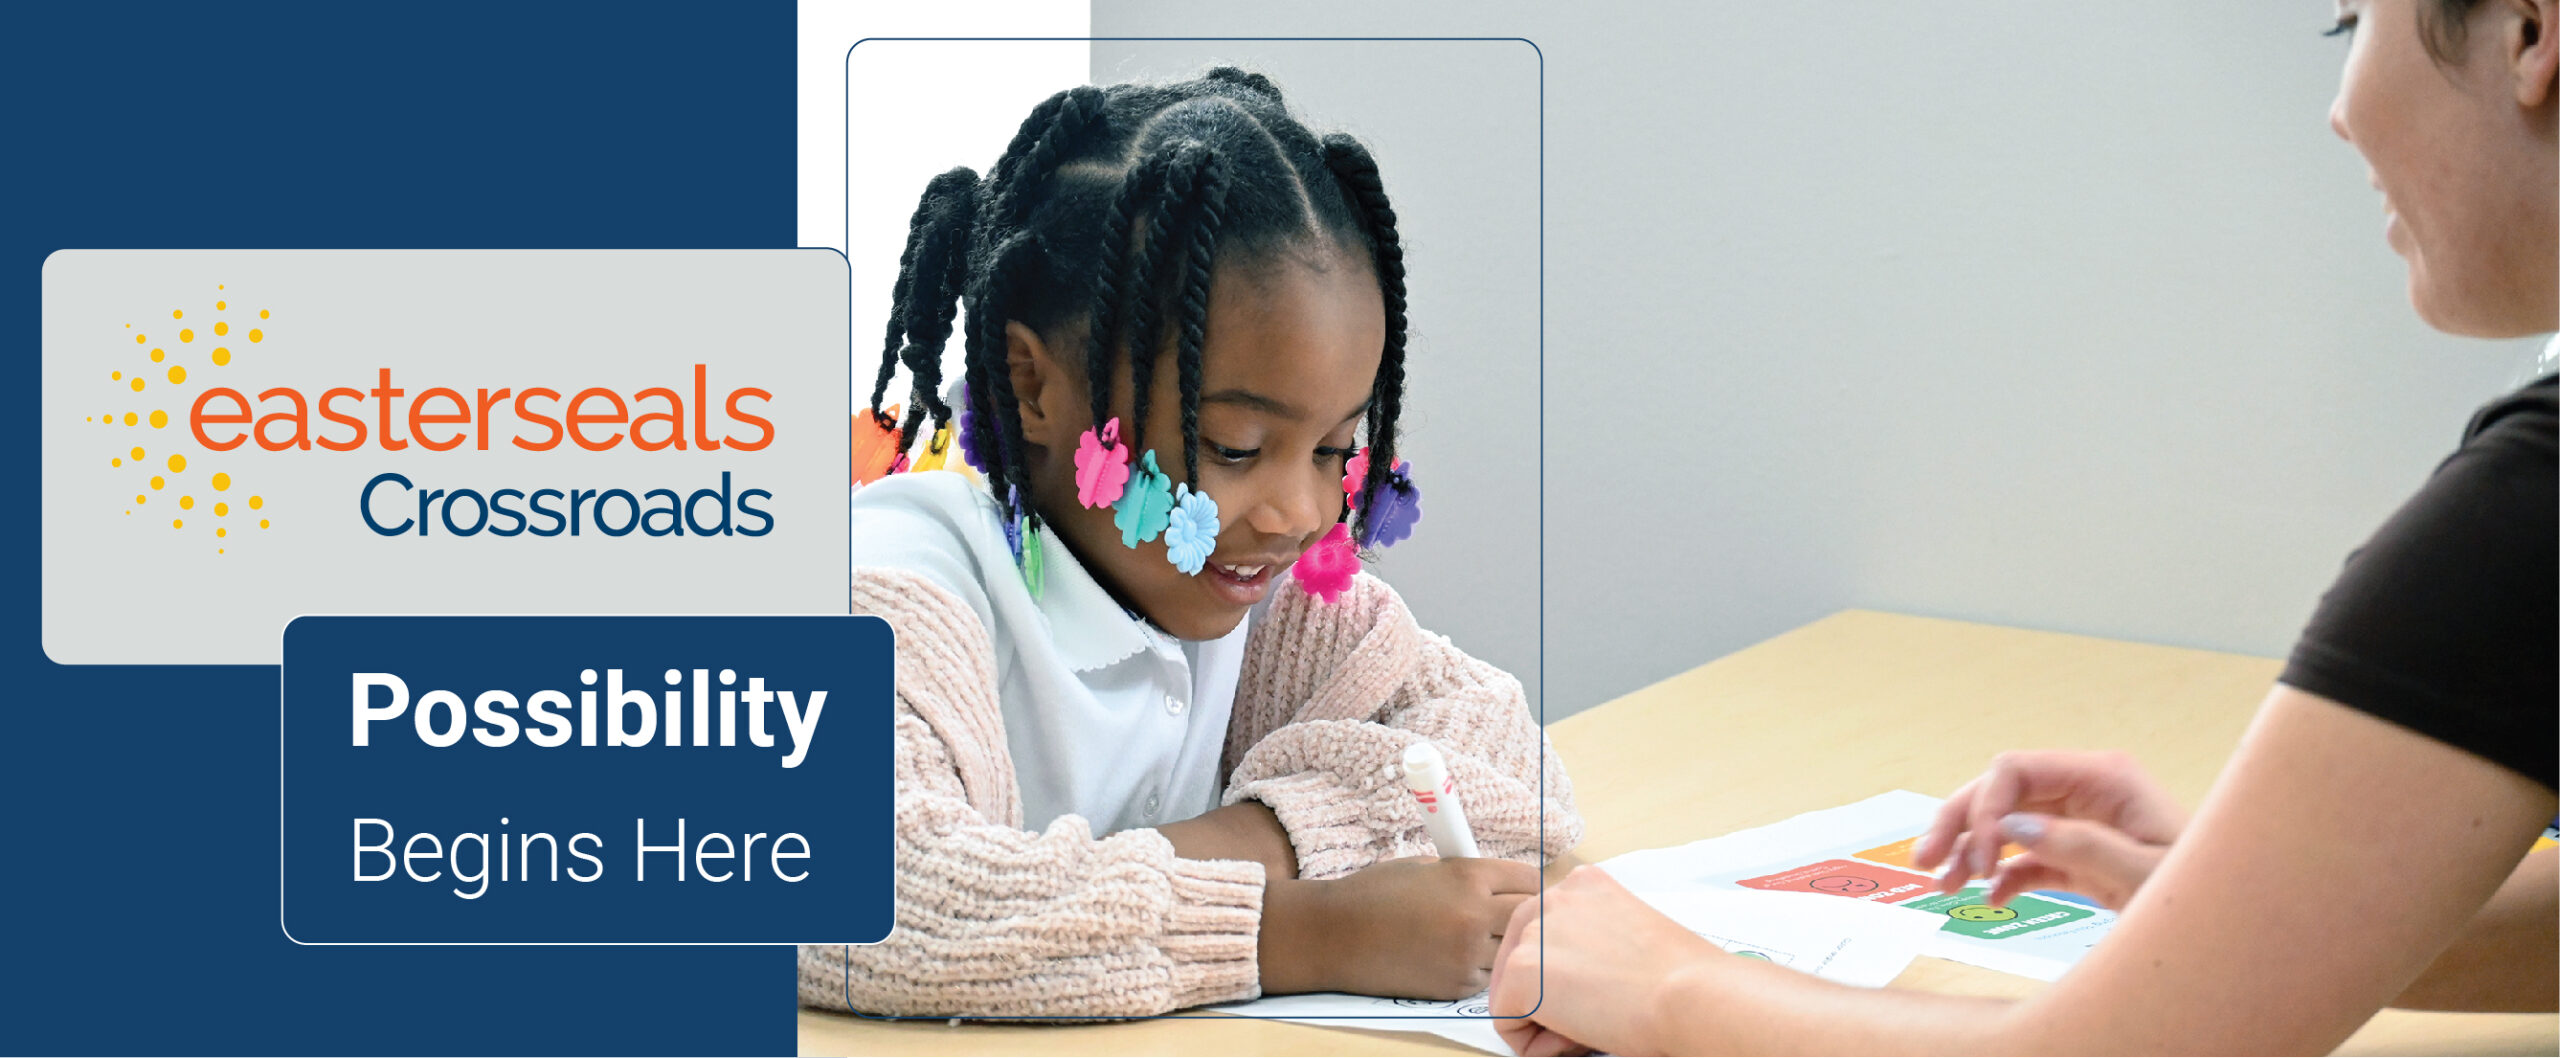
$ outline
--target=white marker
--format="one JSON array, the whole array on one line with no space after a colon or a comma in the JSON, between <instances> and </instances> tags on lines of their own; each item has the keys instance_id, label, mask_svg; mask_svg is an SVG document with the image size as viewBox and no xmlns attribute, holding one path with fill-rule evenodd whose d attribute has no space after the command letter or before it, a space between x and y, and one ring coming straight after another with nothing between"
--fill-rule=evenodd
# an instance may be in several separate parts
<instances>
[{"instance_id":1,"label":"white marker","mask_svg":"<svg viewBox=\"0 0 2560 1058\"><path fill-rule=\"evenodd\" d=\"M1420 741L1409 746L1402 759L1404 783L1424 812L1426 830L1441 858L1475 858L1479 853L1444 757L1433 743Z\"/></svg>"}]
</instances>

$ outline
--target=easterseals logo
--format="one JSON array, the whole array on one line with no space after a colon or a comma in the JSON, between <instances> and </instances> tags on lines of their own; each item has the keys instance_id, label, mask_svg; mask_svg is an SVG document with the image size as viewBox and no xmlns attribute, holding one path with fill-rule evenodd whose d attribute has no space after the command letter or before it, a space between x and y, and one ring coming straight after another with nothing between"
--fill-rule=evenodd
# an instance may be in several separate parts
<instances>
[{"instance_id":1,"label":"easterseals logo","mask_svg":"<svg viewBox=\"0 0 2560 1058\"><path fill-rule=\"evenodd\" d=\"M751 384L715 391L708 363L693 363L688 388L527 385L402 385L392 367L377 367L363 384L228 386L220 373L240 359L228 345L212 344L191 373L196 334L183 307L169 312L178 333L157 346L145 330L132 334L148 363L109 369L108 381L150 404L83 420L166 432L167 443L136 444L108 458L108 470L148 472L126 513L149 506L155 494L175 499L170 528L184 531L191 515L213 537L216 554L229 553L234 475L211 467L257 453L296 454L491 451L494 446L527 452L758 452L775 442L774 423L760 413L774 394ZM696 487L526 482L494 485L439 483L388 470L370 475L355 497L354 511L367 530L379 536L535 536L762 537L773 530L769 489L740 487L732 470ZM209 313L212 340L230 340L229 298L217 296ZM250 494L243 506L261 531L275 526L264 495ZM253 347L265 343L273 312L263 308L242 337Z\"/></svg>"},{"instance_id":2,"label":"easterseals logo","mask_svg":"<svg viewBox=\"0 0 2560 1058\"><path fill-rule=\"evenodd\" d=\"M104 374L108 390L97 399L111 408L104 414L84 416L84 422L113 427L104 441L106 471L132 483L134 494L123 515L155 518L166 510L172 532L188 532L193 518L195 534L210 541L216 554L227 554L236 528L272 529L274 523L266 496L252 492L229 471L220 469L167 431L174 420L169 406L183 399L184 387L236 362L235 343L255 347L266 340L271 310L233 311L224 284L216 284L211 306L191 322L184 306L169 311L171 333L150 325L123 324L132 344ZM248 324L243 334L233 335L233 316ZM207 326L206 340L200 347L196 327Z\"/></svg>"}]
</instances>

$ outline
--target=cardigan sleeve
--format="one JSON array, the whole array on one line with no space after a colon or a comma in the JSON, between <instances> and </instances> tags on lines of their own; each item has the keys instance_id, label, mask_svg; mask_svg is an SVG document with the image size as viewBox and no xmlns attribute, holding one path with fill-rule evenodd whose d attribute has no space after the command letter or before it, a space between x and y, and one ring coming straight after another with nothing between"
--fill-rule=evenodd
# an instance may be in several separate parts
<instances>
[{"instance_id":1,"label":"cardigan sleeve","mask_svg":"<svg viewBox=\"0 0 2560 1058\"><path fill-rule=\"evenodd\" d=\"M1482 855L1541 863L1580 842L1583 823L1574 809L1572 787L1514 677L1457 649L1447 638L1420 630L1394 590L1364 572L1338 601L1324 604L1291 584L1274 587L1280 594L1250 640L1228 752L1232 768L1224 801L1260 800L1272 809L1291 839L1302 878L1335 878L1384 859L1433 853L1418 807L1394 771L1409 744L1427 738L1443 748Z\"/></svg>"},{"instance_id":2,"label":"cardigan sleeve","mask_svg":"<svg viewBox=\"0 0 2560 1058\"><path fill-rule=\"evenodd\" d=\"M798 997L802 1005L889 1015L1079 1018L1146 1015L1258 995L1257 941L1263 880L1259 863L1180 859L1161 833L1139 829L1096 839L1083 818L1061 817L1040 834L1019 829L1019 796L1005 754L989 635L968 606L921 575L864 569L855 576L852 609L889 618L896 634L894 930L878 945L810 944L799 946Z\"/></svg>"}]
</instances>

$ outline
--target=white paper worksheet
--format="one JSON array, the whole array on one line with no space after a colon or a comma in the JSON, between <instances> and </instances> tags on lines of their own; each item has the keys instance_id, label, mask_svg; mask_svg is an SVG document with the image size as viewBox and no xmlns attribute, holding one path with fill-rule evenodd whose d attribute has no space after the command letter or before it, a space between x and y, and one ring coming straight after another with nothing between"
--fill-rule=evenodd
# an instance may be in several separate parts
<instances>
[{"instance_id":1,"label":"white paper worksheet","mask_svg":"<svg viewBox=\"0 0 2560 1058\"><path fill-rule=\"evenodd\" d=\"M2047 891L2025 893L1999 909L1982 902L1986 888L1979 882L1953 895L1936 893L1933 880L1911 864L1912 846L1928 827L1943 799L1898 789L1846 806L1807 813L1773 824L1685 845L1624 854L1600 865L1632 890L1663 892L1773 891L1817 894L1842 902L1882 903L1932 914L1941 928L1923 954L2048 981L2057 980L2109 931L2118 916L2080 895Z\"/></svg>"}]
</instances>

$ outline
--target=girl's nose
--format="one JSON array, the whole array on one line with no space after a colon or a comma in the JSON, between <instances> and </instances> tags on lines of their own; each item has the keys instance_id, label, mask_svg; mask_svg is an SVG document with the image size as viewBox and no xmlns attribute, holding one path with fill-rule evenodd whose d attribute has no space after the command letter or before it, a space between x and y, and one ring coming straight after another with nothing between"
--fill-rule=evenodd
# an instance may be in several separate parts
<instances>
[{"instance_id":1,"label":"girl's nose","mask_svg":"<svg viewBox=\"0 0 2560 1058\"><path fill-rule=\"evenodd\" d=\"M1317 472L1290 475L1291 480L1284 484L1276 483L1253 509L1247 520L1256 531L1273 536L1292 538L1308 538L1323 530L1336 516L1341 498L1339 480ZM1328 501L1337 506L1327 506Z\"/></svg>"},{"instance_id":2,"label":"girl's nose","mask_svg":"<svg viewBox=\"0 0 2560 1058\"><path fill-rule=\"evenodd\" d=\"M2341 140L2354 143L2345 121L2346 93L2342 90L2334 98L2328 113L2328 124L2333 131Z\"/></svg>"}]
</instances>

